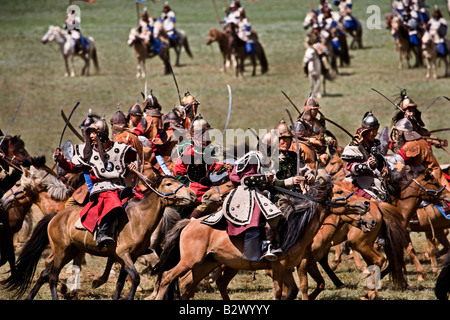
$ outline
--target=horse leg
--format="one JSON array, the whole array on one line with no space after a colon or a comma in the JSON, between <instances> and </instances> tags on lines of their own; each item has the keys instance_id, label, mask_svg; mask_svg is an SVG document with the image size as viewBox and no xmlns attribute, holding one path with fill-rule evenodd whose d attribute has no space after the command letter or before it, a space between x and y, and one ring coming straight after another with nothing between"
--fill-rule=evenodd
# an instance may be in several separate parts
<instances>
[{"instance_id":1,"label":"horse leg","mask_svg":"<svg viewBox=\"0 0 450 320\"><path fill-rule=\"evenodd\" d=\"M326 253L319 261L319 263L324 270L330 278L335 286L338 288L343 288L345 285L337 276L328 263L328 256Z\"/></svg>"},{"instance_id":2,"label":"horse leg","mask_svg":"<svg viewBox=\"0 0 450 320\"><path fill-rule=\"evenodd\" d=\"M71 55L69 59L70 68L71 70L70 75L71 77L75 77L74 60L74 55Z\"/></svg>"},{"instance_id":3,"label":"horse leg","mask_svg":"<svg viewBox=\"0 0 450 320\"><path fill-rule=\"evenodd\" d=\"M109 277L111 270L112 267L114 263L114 259L108 257L107 263L103 274L98 278L92 281L92 288L97 288L106 283Z\"/></svg>"},{"instance_id":4,"label":"horse leg","mask_svg":"<svg viewBox=\"0 0 450 320\"><path fill-rule=\"evenodd\" d=\"M179 67L180 65L180 61L179 63L181 51L181 47L177 45L174 46L174 47L176 55L176 61L175 66Z\"/></svg>"},{"instance_id":5,"label":"horse leg","mask_svg":"<svg viewBox=\"0 0 450 320\"><path fill-rule=\"evenodd\" d=\"M69 68L69 64L68 59L65 55L64 58L64 59L66 71L64 75L66 77L68 77L70 72Z\"/></svg>"},{"instance_id":6,"label":"horse leg","mask_svg":"<svg viewBox=\"0 0 450 320\"><path fill-rule=\"evenodd\" d=\"M308 274L312 277L315 282L316 280L316 287L314 290L308 297L311 300L315 300L320 293L324 290L325 286L325 281L320 272L317 266L316 262L312 263L308 266Z\"/></svg>"},{"instance_id":7,"label":"horse leg","mask_svg":"<svg viewBox=\"0 0 450 320\"><path fill-rule=\"evenodd\" d=\"M42 286L44 284L48 282L49 276L50 273L53 267L53 262L52 262L42 271L36 283L32 289L29 294L26 298L26 300L33 300L36 295Z\"/></svg>"},{"instance_id":8,"label":"horse leg","mask_svg":"<svg viewBox=\"0 0 450 320\"><path fill-rule=\"evenodd\" d=\"M423 282L426 277L426 272L423 268L416 255L413 246L409 233L407 235L409 243L406 249L406 251L410 257L415 267L418 274L417 282Z\"/></svg>"},{"instance_id":9,"label":"horse leg","mask_svg":"<svg viewBox=\"0 0 450 320\"><path fill-rule=\"evenodd\" d=\"M13 239L13 234L12 234L10 229L5 226L4 225L4 229L0 231L0 266L4 265L7 261L8 262L10 266L10 270L11 274L14 274L16 270L15 265L15 257Z\"/></svg>"},{"instance_id":10,"label":"horse leg","mask_svg":"<svg viewBox=\"0 0 450 320\"><path fill-rule=\"evenodd\" d=\"M428 58L425 59L427 71L426 74L426 78L428 79L430 78L430 74L431 68L430 59Z\"/></svg>"},{"instance_id":11,"label":"horse leg","mask_svg":"<svg viewBox=\"0 0 450 320\"><path fill-rule=\"evenodd\" d=\"M180 299L191 299L194 297L197 287L201 280L205 278L211 272L220 265L217 261L214 261L209 259L205 259L202 263L193 267L191 271L192 276L192 280L186 285L186 289L184 293Z\"/></svg>"},{"instance_id":12,"label":"horse leg","mask_svg":"<svg viewBox=\"0 0 450 320\"><path fill-rule=\"evenodd\" d=\"M256 60L256 56L253 54L250 55L250 56L253 69L252 74L252 76L255 76L256 74L256 69L257 65Z\"/></svg>"},{"instance_id":13,"label":"horse leg","mask_svg":"<svg viewBox=\"0 0 450 320\"><path fill-rule=\"evenodd\" d=\"M228 294L227 288L232 279L235 277L238 272L238 270L227 267L225 267L221 276L216 280L216 284L223 300L230 300L230 298Z\"/></svg>"},{"instance_id":14,"label":"horse leg","mask_svg":"<svg viewBox=\"0 0 450 320\"><path fill-rule=\"evenodd\" d=\"M163 300L165 294L167 289L169 286L176 278L190 270L191 268L190 264L185 263L185 261L180 261L175 267L169 270L164 272L162 275L157 294L155 299L158 300Z\"/></svg>"},{"instance_id":15,"label":"horse leg","mask_svg":"<svg viewBox=\"0 0 450 320\"><path fill-rule=\"evenodd\" d=\"M53 264L48 276L48 280L51 292L52 300L58 300L57 291L57 284L60 272L65 265L75 258L76 258L80 251L74 246L69 248L65 247L66 248L55 248L54 253Z\"/></svg>"},{"instance_id":16,"label":"horse leg","mask_svg":"<svg viewBox=\"0 0 450 320\"><path fill-rule=\"evenodd\" d=\"M437 240L430 231L426 231L425 234L426 234L427 244L428 245L427 252L431 262L432 272L437 276L439 272L438 264L437 260L438 250L437 248L438 242Z\"/></svg>"},{"instance_id":17,"label":"horse leg","mask_svg":"<svg viewBox=\"0 0 450 320\"><path fill-rule=\"evenodd\" d=\"M123 300L133 300L138 286L140 282L140 276L135 267L134 262L129 253L127 253L121 257L123 260L123 266L120 273L119 277L120 281L118 280L115 294L113 299L116 300L120 297L120 294L123 288L127 274L130 275L131 281L131 286L129 294Z\"/></svg>"}]
</instances>

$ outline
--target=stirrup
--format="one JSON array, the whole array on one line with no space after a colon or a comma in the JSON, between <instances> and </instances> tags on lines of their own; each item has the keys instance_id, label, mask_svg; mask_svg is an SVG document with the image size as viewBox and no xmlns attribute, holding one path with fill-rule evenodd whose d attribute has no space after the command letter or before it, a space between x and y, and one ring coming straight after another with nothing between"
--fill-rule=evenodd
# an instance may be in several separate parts
<instances>
[{"instance_id":1,"label":"stirrup","mask_svg":"<svg viewBox=\"0 0 450 320\"><path fill-rule=\"evenodd\" d=\"M269 244L266 252L262 255L260 259L267 259L267 260L272 262L278 260L278 256L273 253L272 250L272 246L273 245Z\"/></svg>"}]
</instances>

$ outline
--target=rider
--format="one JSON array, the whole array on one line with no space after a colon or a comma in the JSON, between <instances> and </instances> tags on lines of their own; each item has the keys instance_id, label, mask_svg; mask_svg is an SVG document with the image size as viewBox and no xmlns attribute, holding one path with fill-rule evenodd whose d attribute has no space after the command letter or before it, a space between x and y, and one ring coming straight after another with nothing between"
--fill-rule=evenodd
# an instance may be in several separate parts
<instances>
[{"instance_id":1,"label":"rider","mask_svg":"<svg viewBox=\"0 0 450 320\"><path fill-rule=\"evenodd\" d=\"M317 120L317 116L320 106L317 100L313 97L309 97L305 102L304 109L300 116L298 117L297 121L301 121L304 125L305 129L300 137L307 140L308 143L312 145L317 154L320 165L325 166L331 157L327 152L327 147L333 148L337 146L336 139L331 132L328 131L325 126L325 120L321 118Z\"/></svg>"},{"instance_id":2,"label":"rider","mask_svg":"<svg viewBox=\"0 0 450 320\"><path fill-rule=\"evenodd\" d=\"M410 5L406 5L405 4L403 13L400 15L402 23L407 27L409 36L409 42L413 45L419 47L421 46L420 29L421 26L420 21L420 16L418 11L414 10L411 9Z\"/></svg>"},{"instance_id":3,"label":"rider","mask_svg":"<svg viewBox=\"0 0 450 320\"><path fill-rule=\"evenodd\" d=\"M75 146L73 158L69 162L64 156L61 149L57 148L54 154L54 158L63 169L67 172L80 172L86 168L93 183L89 201L84 207L80 213L80 219L83 226L92 233L97 232L96 237L97 246L101 247L115 241L114 239L116 230L115 225L116 220L124 211L122 205L121 198L128 196L131 188L127 188L124 179L128 173L128 169L132 170L136 167L135 162L137 157L136 152L133 148L125 144L117 143L110 140L107 123L104 119L99 119L90 125L85 132L85 144Z\"/></svg>"},{"instance_id":4,"label":"rider","mask_svg":"<svg viewBox=\"0 0 450 320\"><path fill-rule=\"evenodd\" d=\"M365 113L362 122L361 127L357 130L356 135L350 143L345 148L341 157L343 160L347 161L347 169L350 171L353 182L355 193L360 195L368 199L373 199L386 202L390 201L389 195L386 187L384 183L384 178L387 168L384 158L381 154L380 147L380 142L376 137L378 133L379 123L376 117L375 117L371 111Z\"/></svg>"},{"instance_id":5,"label":"rider","mask_svg":"<svg viewBox=\"0 0 450 320\"><path fill-rule=\"evenodd\" d=\"M248 20L244 9L242 7L242 10L240 10L239 22L237 23L238 29L238 36L241 40L245 42L245 44L246 52L255 55L255 43L253 38L252 37L252 28L251 24Z\"/></svg>"},{"instance_id":6,"label":"rider","mask_svg":"<svg viewBox=\"0 0 450 320\"><path fill-rule=\"evenodd\" d=\"M412 124L414 131L421 135L425 139L432 145L438 148L446 147L448 144L447 140L442 140L430 134L428 130L425 127L425 125L421 117L421 113L418 109L417 104L406 94L406 90L402 90L401 95L401 100L399 106L400 110L396 113L392 119L392 125L394 126L400 120L407 117Z\"/></svg>"},{"instance_id":7,"label":"rider","mask_svg":"<svg viewBox=\"0 0 450 320\"><path fill-rule=\"evenodd\" d=\"M141 15L141 19L139 20L138 25L139 38L143 39L145 44L147 45L148 52L155 51L158 55L161 54L161 42L158 38L154 36L154 17L149 17L148 12L145 6Z\"/></svg>"},{"instance_id":8,"label":"rider","mask_svg":"<svg viewBox=\"0 0 450 320\"><path fill-rule=\"evenodd\" d=\"M325 44L326 40L331 34L327 31L321 29L317 23L313 23L312 30L305 39L304 45L305 49L305 55L303 60L303 64L304 74L306 78L308 75L308 64L313 58L313 54L307 54L309 48L314 49L317 53L319 57L325 75L329 75L329 66L327 58L329 54L329 52Z\"/></svg>"},{"instance_id":9,"label":"rider","mask_svg":"<svg viewBox=\"0 0 450 320\"><path fill-rule=\"evenodd\" d=\"M159 20L162 24L163 29L165 30L170 40L171 40L176 43L177 37L177 32L175 28L176 19L175 14L172 10L170 6L168 1L166 1L163 7L163 11Z\"/></svg>"},{"instance_id":10,"label":"rider","mask_svg":"<svg viewBox=\"0 0 450 320\"><path fill-rule=\"evenodd\" d=\"M446 46L446 42L445 37L447 32L447 28L448 28L446 19L444 19L440 10L437 6L435 6L432 18L428 22L427 27L429 28L430 36L432 37L433 41L436 45L438 54L444 56L449 53Z\"/></svg>"},{"instance_id":11,"label":"rider","mask_svg":"<svg viewBox=\"0 0 450 320\"><path fill-rule=\"evenodd\" d=\"M81 33L80 28L81 21L79 15L77 15L75 10L69 10L64 20L64 29L68 31L75 43L75 52L79 54L83 54L87 48L89 43Z\"/></svg>"},{"instance_id":12,"label":"rider","mask_svg":"<svg viewBox=\"0 0 450 320\"><path fill-rule=\"evenodd\" d=\"M450 187L448 182L443 174L439 164L433 153L431 148L427 141L417 132L415 130L411 119L405 117L398 121L394 126L392 130L390 147L396 155L400 155L404 163L411 166L419 166L421 165L427 168L431 169L433 175L446 189L450 191Z\"/></svg>"}]
</instances>

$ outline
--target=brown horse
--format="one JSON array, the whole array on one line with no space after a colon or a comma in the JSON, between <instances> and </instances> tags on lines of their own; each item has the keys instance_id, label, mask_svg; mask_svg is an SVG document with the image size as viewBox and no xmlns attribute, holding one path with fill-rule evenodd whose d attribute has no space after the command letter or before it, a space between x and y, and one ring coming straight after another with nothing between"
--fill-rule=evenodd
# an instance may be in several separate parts
<instances>
[{"instance_id":1,"label":"brown horse","mask_svg":"<svg viewBox=\"0 0 450 320\"><path fill-rule=\"evenodd\" d=\"M444 61L445 66L445 70L444 77L448 77L450 75L449 70L449 65L448 56L450 57L448 53L444 56L438 54L436 45L433 40L429 32L426 29L421 39L422 41L422 51L426 64L427 70L426 74L426 78L429 79L432 71L433 75L433 79L437 79L436 66L437 60L438 58ZM450 48L450 40L446 39L445 44L448 51Z\"/></svg>"},{"instance_id":2,"label":"brown horse","mask_svg":"<svg viewBox=\"0 0 450 320\"><path fill-rule=\"evenodd\" d=\"M229 23L225 28L225 33L227 34L231 49L231 53L235 58L236 64L236 77L240 76L238 75L244 76L244 71L245 67L244 63L246 58L249 57L251 61L252 68L252 76L256 76L256 68L257 64L256 59L257 57L259 61L261 66L261 73L264 74L268 71L268 62L264 50L255 33L252 33L252 39L255 45L255 54L248 53L246 49L246 42L239 38L236 28L238 28L233 23Z\"/></svg>"},{"instance_id":3,"label":"brown horse","mask_svg":"<svg viewBox=\"0 0 450 320\"><path fill-rule=\"evenodd\" d=\"M40 277L27 298L33 299L43 284L49 282L52 298L57 300L57 284L59 273L64 266L81 252L85 252L99 256L104 256L119 262L122 267L117 284L114 299L119 299L127 273L131 278L131 287L126 299L133 299L141 278L134 266L136 259L146 251L150 242L150 237L160 220L164 209L168 205L189 205L196 201L195 192L185 186L170 176L161 176L155 173L148 183L152 190L141 200L134 198L129 202L126 208L126 214L118 218L118 226L117 245L98 248L93 236L89 231L76 229L76 225L82 207L72 206L53 214L45 216L37 225L31 238L27 243L18 259L16 275L8 277L1 283L9 290L14 290L17 296L22 296L30 285L38 262L43 251L50 241L53 256L47 267L42 271Z\"/></svg>"},{"instance_id":4,"label":"brown horse","mask_svg":"<svg viewBox=\"0 0 450 320\"><path fill-rule=\"evenodd\" d=\"M230 48L227 34L221 31L214 28L211 28L208 36L206 39L206 45L209 45L214 42L217 41L220 50L222 55L223 61L223 66L221 70L226 73L227 68L231 71L233 67L231 59L231 48Z\"/></svg>"},{"instance_id":5,"label":"brown horse","mask_svg":"<svg viewBox=\"0 0 450 320\"><path fill-rule=\"evenodd\" d=\"M149 53L147 46L144 42L144 40L139 37L138 31L134 27L130 31L128 38L128 45L134 47L135 54L137 59L137 72L136 77L139 78L139 77L144 78L146 77L145 64L145 60L148 58L152 58L156 56L160 57L164 64L164 74L166 75L171 73L170 61L169 54L169 49L168 44L161 43L161 54L153 53Z\"/></svg>"},{"instance_id":6,"label":"brown horse","mask_svg":"<svg viewBox=\"0 0 450 320\"><path fill-rule=\"evenodd\" d=\"M166 246L161 257L159 268L155 268L159 275L160 280L158 289L157 299L162 299L168 286L178 277L192 270L193 279L182 298L192 297L199 282L207 275L217 267L223 264L232 269L239 270L273 269L274 293L275 300L281 298L283 284L288 288L286 299L293 299L297 296L298 288L294 280L291 269L299 264L305 266L309 250L314 236L326 216L332 213L340 214L351 213L363 215L367 210L362 202L348 203L344 206L334 207L327 206L325 203L332 193L332 185L329 180L322 183L312 186L307 195L315 201L307 201L282 197L280 207L285 214L283 225L287 228L281 244L284 253L276 262L260 261L250 261L243 259L243 236L230 238L224 230L216 229L201 223L201 219L191 220L183 220L178 223L167 237L167 243L172 245ZM179 247L180 260L174 266L167 263ZM302 298L307 299L307 276L305 281L301 282Z\"/></svg>"},{"instance_id":7,"label":"brown horse","mask_svg":"<svg viewBox=\"0 0 450 320\"><path fill-rule=\"evenodd\" d=\"M317 154L312 145L305 141L301 139L299 139L299 143L300 153L301 157L306 164L313 170L317 170L318 168L318 161ZM296 143L292 143L289 150L294 151L292 152L297 152L297 147Z\"/></svg>"},{"instance_id":8,"label":"brown horse","mask_svg":"<svg viewBox=\"0 0 450 320\"><path fill-rule=\"evenodd\" d=\"M386 29L389 29L391 31L391 35L396 37L395 39L396 49L399 53L399 61L398 68L401 69L403 68L403 59L406 58L407 62L408 68L411 68L410 62L411 52L415 55L415 63L414 67L418 67L423 64L422 59L421 47L414 46L410 43L409 39L409 35L407 27L401 22L399 16L392 14L388 14L385 19L386 25Z\"/></svg>"}]
</instances>

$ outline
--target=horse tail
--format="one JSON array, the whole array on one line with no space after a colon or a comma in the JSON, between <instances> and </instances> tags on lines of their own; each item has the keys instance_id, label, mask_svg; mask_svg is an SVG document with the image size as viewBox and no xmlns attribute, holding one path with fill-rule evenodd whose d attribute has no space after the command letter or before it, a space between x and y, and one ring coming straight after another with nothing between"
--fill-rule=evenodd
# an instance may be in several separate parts
<instances>
[{"instance_id":1,"label":"horse tail","mask_svg":"<svg viewBox=\"0 0 450 320\"><path fill-rule=\"evenodd\" d=\"M179 243L180 235L183 229L189 224L190 220L188 219L182 219L176 223L166 236L164 248L161 254L159 262L155 265L152 271L151 275L156 275L158 279L158 284L161 280L163 272L169 270L175 266L180 260L180 256Z\"/></svg>"},{"instance_id":2,"label":"horse tail","mask_svg":"<svg viewBox=\"0 0 450 320\"><path fill-rule=\"evenodd\" d=\"M263 46L258 41L258 48L259 46L258 54L258 58L261 65L262 73L263 74L267 72L268 72L268 60L267 60Z\"/></svg>"},{"instance_id":3,"label":"horse tail","mask_svg":"<svg viewBox=\"0 0 450 320\"><path fill-rule=\"evenodd\" d=\"M190 58L193 58L193 55L190 49L190 46L189 45L187 36L185 35L184 47L186 52Z\"/></svg>"},{"instance_id":4,"label":"horse tail","mask_svg":"<svg viewBox=\"0 0 450 320\"><path fill-rule=\"evenodd\" d=\"M96 47L94 47L92 53L92 59L94 63L95 68L97 72L99 71L99 67L97 54Z\"/></svg>"},{"instance_id":5,"label":"horse tail","mask_svg":"<svg viewBox=\"0 0 450 320\"><path fill-rule=\"evenodd\" d=\"M404 251L408 245L407 232L404 226L404 219L396 207L395 207L390 204L381 202L377 202L377 207L383 218L383 224L380 236L385 237L386 242L385 247L385 251L389 264L388 269L389 267L394 285L401 287L406 284L406 279L404 277L403 272L406 268L404 258Z\"/></svg>"},{"instance_id":6,"label":"horse tail","mask_svg":"<svg viewBox=\"0 0 450 320\"><path fill-rule=\"evenodd\" d=\"M16 272L12 273L8 278L0 282L1 285L9 291L15 291L14 296L19 298L23 295L30 285L36 270L36 268L42 253L47 247L49 243L47 228L51 220L56 214L56 212L44 216L37 224L31 236L31 237L25 245L21 253L18 258L16 265Z\"/></svg>"},{"instance_id":7,"label":"horse tail","mask_svg":"<svg viewBox=\"0 0 450 320\"><path fill-rule=\"evenodd\" d=\"M448 294L450 294L450 250L447 254L447 255L443 264L442 269L436 281L435 288L435 295L437 299L443 301L448 299Z\"/></svg>"}]
</instances>

